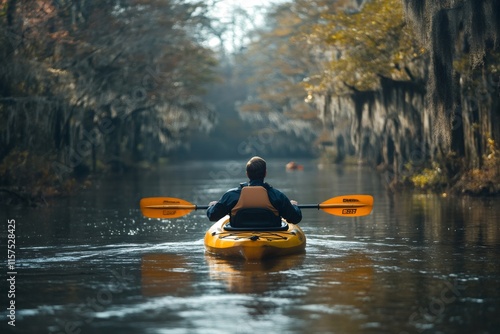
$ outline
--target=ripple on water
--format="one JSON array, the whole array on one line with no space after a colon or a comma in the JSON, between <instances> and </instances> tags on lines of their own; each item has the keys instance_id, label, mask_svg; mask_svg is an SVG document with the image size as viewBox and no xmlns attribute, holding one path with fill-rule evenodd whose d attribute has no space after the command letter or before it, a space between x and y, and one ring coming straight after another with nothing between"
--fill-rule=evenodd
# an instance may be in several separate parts
<instances>
[{"instance_id":1,"label":"ripple on water","mask_svg":"<svg viewBox=\"0 0 500 334\"><path fill-rule=\"evenodd\" d=\"M66 265L70 263L86 261L97 261L101 262L105 259L114 260L119 259L121 255L127 258L134 257L140 258L140 255L148 253L170 253L181 254L192 253L192 247L200 248L200 253L203 252L203 240L199 240L186 242L169 242L157 244L117 244L94 246L86 244L66 246L55 246L29 247L23 248L23 258L19 260L19 266L34 269L45 268L53 264Z\"/></svg>"}]
</instances>

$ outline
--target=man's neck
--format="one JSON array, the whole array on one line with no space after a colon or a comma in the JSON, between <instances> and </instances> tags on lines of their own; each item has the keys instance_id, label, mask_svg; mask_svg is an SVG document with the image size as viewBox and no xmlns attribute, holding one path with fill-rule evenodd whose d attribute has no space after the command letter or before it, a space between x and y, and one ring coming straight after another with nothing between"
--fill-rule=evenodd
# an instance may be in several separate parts
<instances>
[{"instance_id":1,"label":"man's neck","mask_svg":"<svg viewBox=\"0 0 500 334\"><path fill-rule=\"evenodd\" d=\"M253 180L249 180L249 183L247 183L251 186L261 185L264 184L264 180L262 179L255 179Z\"/></svg>"}]
</instances>

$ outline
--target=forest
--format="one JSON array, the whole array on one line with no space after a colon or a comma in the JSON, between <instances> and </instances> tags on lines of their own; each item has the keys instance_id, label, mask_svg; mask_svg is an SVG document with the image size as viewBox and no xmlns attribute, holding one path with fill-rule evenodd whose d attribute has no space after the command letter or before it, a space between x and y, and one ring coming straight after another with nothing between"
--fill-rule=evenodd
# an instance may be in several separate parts
<instances>
[{"instance_id":1,"label":"forest","mask_svg":"<svg viewBox=\"0 0 500 334\"><path fill-rule=\"evenodd\" d=\"M425 191L478 195L491 195L500 193L500 25L500 2L492 0L419 1L403 0L289 0L270 5L266 10L264 25L254 26L248 12L243 7L235 8L231 23L225 23L211 13L211 7L219 0L102 0L98 2L83 0L0 0L0 149L0 197L6 201L37 203L49 197L69 194L89 184L92 175L150 168L177 159L218 158L254 153L285 157L292 156L316 157L329 163L368 165L378 170L390 189L417 188ZM227 37L234 29L247 29L244 43ZM261 146L244 145L259 137ZM209 45L208 40L219 40L219 46Z\"/></svg>"}]
</instances>

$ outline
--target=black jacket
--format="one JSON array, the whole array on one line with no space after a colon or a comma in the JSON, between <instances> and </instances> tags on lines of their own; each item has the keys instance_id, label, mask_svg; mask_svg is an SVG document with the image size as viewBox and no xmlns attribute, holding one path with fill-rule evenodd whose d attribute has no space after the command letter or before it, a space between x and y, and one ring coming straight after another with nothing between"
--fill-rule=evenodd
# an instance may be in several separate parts
<instances>
[{"instance_id":1,"label":"black jacket","mask_svg":"<svg viewBox=\"0 0 500 334\"><path fill-rule=\"evenodd\" d=\"M216 204L207 209L207 215L210 221L216 221L229 214L238 201L241 191L244 186L262 186L267 189L270 202L278 211L281 217L290 223L297 224L302 220L302 214L299 207L291 204L289 198L280 191L272 187L262 180L252 180L248 183L242 183L239 187L228 190Z\"/></svg>"}]
</instances>

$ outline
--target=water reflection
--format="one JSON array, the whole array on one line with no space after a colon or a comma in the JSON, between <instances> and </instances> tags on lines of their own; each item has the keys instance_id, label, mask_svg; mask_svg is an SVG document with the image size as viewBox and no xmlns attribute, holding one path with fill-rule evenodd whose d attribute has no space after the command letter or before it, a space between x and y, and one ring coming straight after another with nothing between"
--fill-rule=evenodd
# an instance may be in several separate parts
<instances>
[{"instance_id":1,"label":"water reflection","mask_svg":"<svg viewBox=\"0 0 500 334\"><path fill-rule=\"evenodd\" d=\"M360 332L360 321L364 321L366 314L370 313L367 309L373 294L375 276L375 272L372 259L362 252L353 252L345 256L338 257L326 263L321 267L321 271L308 284L310 288L304 298L301 317L313 317L315 320L310 332L327 332L334 328L337 333L355 333Z\"/></svg>"},{"instance_id":2,"label":"water reflection","mask_svg":"<svg viewBox=\"0 0 500 334\"><path fill-rule=\"evenodd\" d=\"M280 257L260 262L249 262L238 260L220 258L206 253L205 257L209 270L209 275L210 279L223 282L229 292L238 293L263 293L277 288L286 287L288 274L287 271L300 265L304 260L305 254Z\"/></svg>"},{"instance_id":3,"label":"water reflection","mask_svg":"<svg viewBox=\"0 0 500 334\"><path fill-rule=\"evenodd\" d=\"M192 294L193 274L189 268L188 262L184 256L174 254L155 253L143 255L141 261L141 284L143 296L150 297L171 295L172 296L186 296Z\"/></svg>"},{"instance_id":4,"label":"water reflection","mask_svg":"<svg viewBox=\"0 0 500 334\"><path fill-rule=\"evenodd\" d=\"M482 246L496 246L500 244L500 231L499 224L500 220L499 199L492 198L488 199L452 197L453 196L444 197L432 194L418 194L405 193L396 195L392 194L386 197L387 204L379 197L374 210L374 216L370 220L374 220L381 229L374 229L374 232L380 232L371 236L399 239L407 239L422 245L428 242L452 242L456 245L469 245L474 244Z\"/></svg>"}]
</instances>

